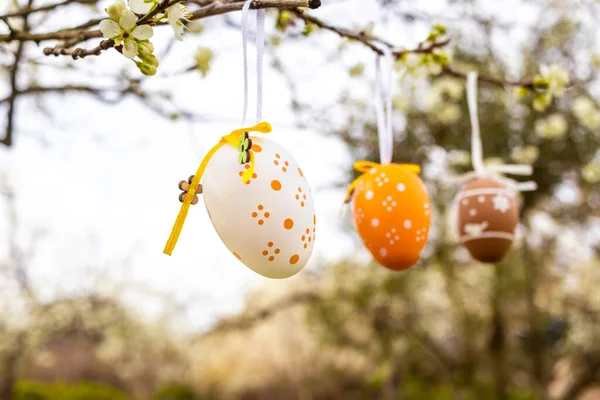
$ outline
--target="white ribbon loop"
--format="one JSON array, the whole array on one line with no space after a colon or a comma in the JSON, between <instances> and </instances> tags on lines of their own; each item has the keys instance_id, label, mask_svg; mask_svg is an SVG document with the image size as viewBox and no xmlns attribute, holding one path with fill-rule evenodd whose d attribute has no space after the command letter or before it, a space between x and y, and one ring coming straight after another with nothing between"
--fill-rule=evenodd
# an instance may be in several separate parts
<instances>
[{"instance_id":1,"label":"white ribbon loop","mask_svg":"<svg viewBox=\"0 0 600 400\"><path fill-rule=\"evenodd\" d=\"M386 45L381 48L383 55L377 54L376 59L375 98L375 105L377 117L377 125L379 142L380 164L386 165L391 163L393 155L393 138L392 115L392 107L394 80L394 60L392 52ZM384 68L387 74L387 81L383 84L381 61L382 57L386 63ZM384 94L384 86L386 90Z\"/></svg>"},{"instance_id":2,"label":"white ribbon loop","mask_svg":"<svg viewBox=\"0 0 600 400\"><path fill-rule=\"evenodd\" d=\"M519 182L509 178L499 175L503 173L506 174L526 176L532 175L533 169L531 165L519 164L501 164L488 166L484 166L482 144L479 123L477 112L477 82L478 76L477 72L469 72L467 75L467 98L472 130L471 157L474 170L458 177L453 181L465 181L478 176L491 176L504 182L519 191L532 191L537 189L537 185L534 181L523 182Z\"/></svg>"},{"instance_id":3,"label":"white ribbon loop","mask_svg":"<svg viewBox=\"0 0 600 400\"><path fill-rule=\"evenodd\" d=\"M514 175L518 175L525 176L532 175L533 169L531 165L523 164L501 164L497 165L493 165L485 167L488 171L492 171L492 172L509 174Z\"/></svg>"},{"instance_id":4,"label":"white ribbon loop","mask_svg":"<svg viewBox=\"0 0 600 400\"><path fill-rule=\"evenodd\" d=\"M256 123L261 122L262 117L263 67L264 43L264 34L265 12L264 8L257 10L256 27L257 66L257 100ZM243 61L244 85L244 100L242 125L245 125L248 105L248 58L247 53L248 31L248 15L251 4L255 0L247 0L244 4L242 10L242 27Z\"/></svg>"}]
</instances>

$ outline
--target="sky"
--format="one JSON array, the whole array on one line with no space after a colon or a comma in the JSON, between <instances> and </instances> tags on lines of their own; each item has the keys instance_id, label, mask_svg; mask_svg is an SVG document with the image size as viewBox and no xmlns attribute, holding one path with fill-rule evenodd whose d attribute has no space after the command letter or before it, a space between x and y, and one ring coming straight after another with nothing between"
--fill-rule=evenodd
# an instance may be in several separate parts
<instances>
[{"instance_id":1,"label":"sky","mask_svg":"<svg viewBox=\"0 0 600 400\"><path fill-rule=\"evenodd\" d=\"M84 95L49 95L38 102L31 98L19 99L16 143L10 150L0 146L0 178L14 191L19 244L31 250L30 271L35 288L43 301L97 291L118 294L125 302L150 317L166 312L163 294L184 305L177 326L192 330L206 328L220 316L240 310L249 292L278 284L251 271L238 261L221 242L210 222L202 201L191 209L177 246L171 258L161 253L180 206L177 183L194 173L204 154L224 135L241 126L243 84L241 34L237 29L224 26L222 16L205 20L206 30L201 36L186 35L183 42L176 42L170 56L162 61L159 74L143 84L149 89L173 91L173 102L204 117L202 121L168 121L132 98L110 107ZM272 53L266 52L263 119L273 124L272 138L291 151L302 168L313 192L317 216L317 239L310 263L293 279L302 279L305 273L318 271L332 261L351 256L365 264L371 257L356 241L356 234L338 217L345 190L338 185L349 182L347 171L353 161L342 141L328 133L296 128L296 117L290 109L290 92L284 78L271 67ZM349 85L345 68L363 62L372 77L375 57L368 49L356 48L330 63L341 40L334 34L323 34L286 45L276 51L298 86L298 96L331 114L332 132L341 117L333 111L339 94L349 88L353 96L373 100L373 88L366 82ZM115 50L76 62L81 71L63 70L66 59L44 57L40 47L27 49L35 60L44 64L38 76L40 85L56 85L62 82L113 85L101 72L126 70L131 76L140 76L134 66ZM328 22L347 27L386 19L373 1L327 1L313 13ZM378 22L375 33L406 47L413 47L429 32L428 24L416 24L410 29ZM215 61L206 79L196 72L173 77L170 73L187 67L197 46L208 46L215 52ZM40 33L68 21L75 24L91 17L88 9L76 7L54 19L34 23ZM160 55L173 35L168 27L154 29L156 53ZM255 105L254 46L250 45L250 98L249 117L253 118ZM445 1L430 1L420 7L435 12L444 9ZM0 238L8 236L7 212L0 213ZM514 15L525 26L532 18L526 7L524 12ZM499 13L498 2L487 2L490 14ZM8 89L5 81L0 80L0 96ZM267 20L267 34L274 31L272 19ZM31 75L28 67L20 84L25 84ZM227 16L239 24L240 12ZM514 31L515 40L527 30ZM34 241L30 240L36 231L42 234ZM8 249L0 248L0 260ZM512 50L504 49L508 61Z\"/></svg>"},{"instance_id":2,"label":"sky","mask_svg":"<svg viewBox=\"0 0 600 400\"><path fill-rule=\"evenodd\" d=\"M164 75L191 63L191 55L199 44L213 48L217 56L206 80L196 73L173 78L157 76L147 87L173 90L175 102L206 117L206 122L169 121L133 100L127 100L115 106L104 105L85 95L51 95L41 100L51 118L40 112L32 98L20 99L16 143L11 149L0 148L0 176L15 193L20 242L23 248L31 248L30 274L42 301L82 294L94 290L113 292L127 287L121 298L150 317L164 311L164 300L154 294L164 294L187 306L184 323L191 329L204 328L220 315L241 309L246 293L270 281L253 272L238 261L221 242L209 221L203 202L191 209L177 247L171 257L161 253L180 206L177 183L194 173L204 154L224 135L241 126L243 80L242 75L241 33L233 28L223 29L218 21L208 21L205 34L176 43L172 55L160 65ZM326 133L294 129L295 118L289 108L290 95L282 77L267 66L265 73L263 117L273 125L272 138L291 151L303 170L313 192L318 220L318 234L312 257L305 270L316 271L329 261L355 251L351 236L343 232L338 216L344 193L342 189L331 189L332 184L347 181L346 172L351 161L342 142ZM34 59L47 65L39 76L40 84L56 85L62 82L110 84L110 80L87 73L72 73L57 69L65 61L43 56L40 48L29 48ZM346 83L346 74L315 73L311 60L296 56L299 85L310 87L312 96L316 87L327 87L331 94L320 98L335 99L335 87L342 88ZM128 67L128 61L114 50L98 58L78 60L77 65L88 72ZM254 46L250 44L250 118L254 116L255 98ZM167 27L156 30L155 45L158 55L173 33ZM7 214L3 209L0 218L0 233L7 236ZM336 14L334 6L323 8L323 18ZM44 233L32 243L31 236L39 230ZM83 12L75 10L69 16L80 19ZM329 38L329 49L337 45L335 38ZM136 68L128 68L130 74L136 76ZM239 12L230 17L239 22ZM270 65L268 53L264 65ZM0 255L8 250L0 248Z\"/></svg>"}]
</instances>

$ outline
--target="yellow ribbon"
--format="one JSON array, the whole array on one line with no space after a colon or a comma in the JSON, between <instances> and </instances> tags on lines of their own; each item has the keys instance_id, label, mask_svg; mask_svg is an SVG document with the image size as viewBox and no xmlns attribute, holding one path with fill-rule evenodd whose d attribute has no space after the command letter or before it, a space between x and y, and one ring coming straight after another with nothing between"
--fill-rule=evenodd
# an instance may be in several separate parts
<instances>
[{"instance_id":1,"label":"yellow ribbon","mask_svg":"<svg viewBox=\"0 0 600 400\"><path fill-rule=\"evenodd\" d=\"M363 160L354 162L354 169L358 171L363 173L352 182L348 187L344 201L344 204L349 202L351 196L357 186L366 173L370 171L371 169L380 167L382 165L377 163L369 161ZM412 164L394 164L416 174L419 174L421 169L418 165Z\"/></svg>"},{"instance_id":2,"label":"yellow ribbon","mask_svg":"<svg viewBox=\"0 0 600 400\"><path fill-rule=\"evenodd\" d=\"M219 149L224 145L228 143L237 148L242 136L245 132L252 132L269 133L272 129L271 125L267 122L262 122L252 127L238 129L225 136L212 148L209 151L200 164L194 177L191 183L175 222L168 240L163 251L164 254L171 255L179 237L189 209L203 174L210 160ZM245 184L251 177L254 170L254 154L250 148L250 167L246 169L242 176L242 180Z\"/></svg>"}]
</instances>

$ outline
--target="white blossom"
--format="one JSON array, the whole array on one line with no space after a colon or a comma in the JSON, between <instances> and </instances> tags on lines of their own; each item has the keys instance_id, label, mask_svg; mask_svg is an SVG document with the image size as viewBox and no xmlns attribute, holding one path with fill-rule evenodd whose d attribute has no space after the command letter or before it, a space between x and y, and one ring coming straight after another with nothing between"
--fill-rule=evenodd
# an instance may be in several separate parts
<instances>
[{"instance_id":1,"label":"white blossom","mask_svg":"<svg viewBox=\"0 0 600 400\"><path fill-rule=\"evenodd\" d=\"M568 72L561 66L556 64L548 66L544 65L540 67L541 76L547 79L548 85L548 93L553 96L560 96L565 92L566 86L570 80Z\"/></svg>"},{"instance_id":2,"label":"white blossom","mask_svg":"<svg viewBox=\"0 0 600 400\"><path fill-rule=\"evenodd\" d=\"M467 166L471 164L471 156L468 151L460 150L451 150L448 154L448 161L451 165L456 166Z\"/></svg>"},{"instance_id":3,"label":"white blossom","mask_svg":"<svg viewBox=\"0 0 600 400\"><path fill-rule=\"evenodd\" d=\"M454 103L447 103L438 108L430 110L430 111L435 113L437 119L441 122L445 124L450 124L456 122L461 119L462 115L461 109L459 105Z\"/></svg>"},{"instance_id":4,"label":"white blossom","mask_svg":"<svg viewBox=\"0 0 600 400\"><path fill-rule=\"evenodd\" d=\"M185 28L185 26L181 20L189 21L193 14L189 13L187 7L182 5L178 3L172 6L167 9L168 15L168 21L172 28L174 32L176 39L182 41L182 34Z\"/></svg>"},{"instance_id":5,"label":"white blossom","mask_svg":"<svg viewBox=\"0 0 600 400\"><path fill-rule=\"evenodd\" d=\"M579 97L574 100L572 108L573 112L575 116L581 124L588 128L592 129L600 127L600 111L592 100L586 97Z\"/></svg>"},{"instance_id":6,"label":"white blossom","mask_svg":"<svg viewBox=\"0 0 600 400\"><path fill-rule=\"evenodd\" d=\"M600 182L600 160L594 159L583 167L582 171L582 175L583 179L589 183L596 183Z\"/></svg>"},{"instance_id":7,"label":"white blossom","mask_svg":"<svg viewBox=\"0 0 600 400\"><path fill-rule=\"evenodd\" d=\"M129 6L131 10L135 13L140 14L146 14L150 12L155 5L157 3L153 0L129 0Z\"/></svg>"},{"instance_id":8,"label":"white blossom","mask_svg":"<svg viewBox=\"0 0 600 400\"><path fill-rule=\"evenodd\" d=\"M455 100L459 100L463 97L464 89L464 84L457 79L448 77L443 77L435 81L432 87L434 90L442 95L446 95Z\"/></svg>"},{"instance_id":9,"label":"white blossom","mask_svg":"<svg viewBox=\"0 0 600 400\"><path fill-rule=\"evenodd\" d=\"M562 137L566 134L568 129L568 125L567 121L563 115L559 114L553 114L546 118L540 119L536 122L535 127L535 131L537 135L543 138L548 139L558 138Z\"/></svg>"},{"instance_id":10,"label":"white blossom","mask_svg":"<svg viewBox=\"0 0 600 400\"><path fill-rule=\"evenodd\" d=\"M536 162L539 157L540 153L539 148L533 145L530 145L521 147L519 146L513 148L511 151L511 158L515 161L519 163L526 164L532 164Z\"/></svg>"},{"instance_id":11,"label":"white blossom","mask_svg":"<svg viewBox=\"0 0 600 400\"><path fill-rule=\"evenodd\" d=\"M123 10L118 23L111 19L106 19L100 22L99 27L105 38L113 39L116 46L123 44L123 55L128 58L132 59L138 54L138 46L135 40L145 40L151 38L153 34L152 26L144 25L136 26L137 18L133 12L129 10Z\"/></svg>"}]
</instances>

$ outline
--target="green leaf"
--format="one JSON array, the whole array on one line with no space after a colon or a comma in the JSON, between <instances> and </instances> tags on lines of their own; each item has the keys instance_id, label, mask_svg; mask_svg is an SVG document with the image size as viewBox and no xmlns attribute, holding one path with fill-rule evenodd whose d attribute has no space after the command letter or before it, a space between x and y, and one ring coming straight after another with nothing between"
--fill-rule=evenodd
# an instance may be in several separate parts
<instances>
[{"instance_id":1,"label":"green leaf","mask_svg":"<svg viewBox=\"0 0 600 400\"><path fill-rule=\"evenodd\" d=\"M364 72L365 66L363 63L359 63L349 69L349 75L352 77L356 77L362 75Z\"/></svg>"},{"instance_id":2,"label":"green leaf","mask_svg":"<svg viewBox=\"0 0 600 400\"><path fill-rule=\"evenodd\" d=\"M445 66L450 65L450 59L447 54L443 53L434 53L432 56L432 60L436 63Z\"/></svg>"},{"instance_id":3,"label":"green leaf","mask_svg":"<svg viewBox=\"0 0 600 400\"><path fill-rule=\"evenodd\" d=\"M444 35L447 33L447 29L446 26L439 24L435 24L437 25L434 25L433 29L439 32L440 35Z\"/></svg>"},{"instance_id":4,"label":"green leaf","mask_svg":"<svg viewBox=\"0 0 600 400\"><path fill-rule=\"evenodd\" d=\"M305 36L307 36L311 34L313 30L313 24L307 23L305 25L304 31L301 33Z\"/></svg>"},{"instance_id":5,"label":"green leaf","mask_svg":"<svg viewBox=\"0 0 600 400\"><path fill-rule=\"evenodd\" d=\"M549 83L547 79L539 75L536 75L533 79L533 84L536 89L546 89L549 87Z\"/></svg>"},{"instance_id":6,"label":"green leaf","mask_svg":"<svg viewBox=\"0 0 600 400\"><path fill-rule=\"evenodd\" d=\"M552 96L546 93L537 93L534 100L533 104L533 108L537 111L543 111L547 109L550 104L552 100Z\"/></svg>"},{"instance_id":7,"label":"green leaf","mask_svg":"<svg viewBox=\"0 0 600 400\"><path fill-rule=\"evenodd\" d=\"M196 64L196 69L198 69L202 75L202 77L206 77L210 69L213 58L213 51L209 48L201 47L195 53L194 57Z\"/></svg>"},{"instance_id":8,"label":"green leaf","mask_svg":"<svg viewBox=\"0 0 600 400\"><path fill-rule=\"evenodd\" d=\"M516 87L513 91L514 96L519 100L521 100L527 97L531 94L531 90L525 87Z\"/></svg>"},{"instance_id":9,"label":"green leaf","mask_svg":"<svg viewBox=\"0 0 600 400\"><path fill-rule=\"evenodd\" d=\"M276 29L282 32L285 31L285 30L289 23L289 12L284 10L285 11L280 11L280 12L276 21Z\"/></svg>"},{"instance_id":10,"label":"green leaf","mask_svg":"<svg viewBox=\"0 0 600 400\"><path fill-rule=\"evenodd\" d=\"M281 43L281 37L279 36L275 36L275 35L270 37L269 41L272 46L279 46Z\"/></svg>"}]
</instances>

